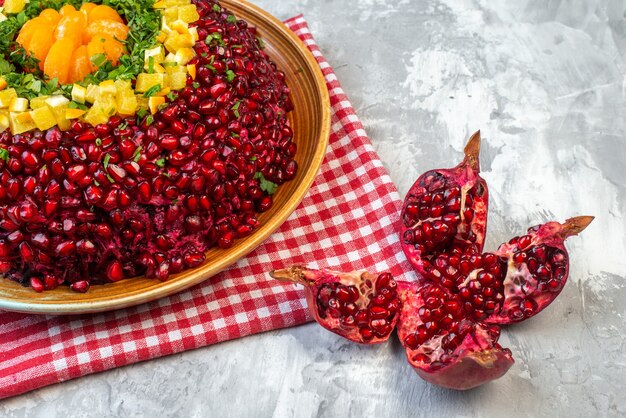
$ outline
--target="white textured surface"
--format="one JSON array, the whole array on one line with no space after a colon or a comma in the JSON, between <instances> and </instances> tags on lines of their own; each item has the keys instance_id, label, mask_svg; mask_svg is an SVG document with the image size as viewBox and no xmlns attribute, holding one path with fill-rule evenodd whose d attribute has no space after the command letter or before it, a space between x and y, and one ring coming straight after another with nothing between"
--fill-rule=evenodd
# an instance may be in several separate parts
<instances>
[{"instance_id":1,"label":"white textured surface","mask_svg":"<svg viewBox=\"0 0 626 418\"><path fill-rule=\"evenodd\" d=\"M319 44L336 71L401 194L406 192L417 175L427 169L455 165L467 136L479 127L484 135L483 170L490 187L491 203L488 249L533 224L583 214L597 217L582 237L569 240L572 263L570 280L559 299L544 313L526 323L505 329L500 342L510 348L517 362L503 379L465 393L444 390L424 383L411 370L397 341L373 348L352 345L312 324L247 338L74 380L0 402L0 417L133 416L551 416L626 416L626 224L623 217L626 206L626 5L625 1L571 0L466 1L350 0L262 0L257 3L281 19L303 11Z\"/></svg>"}]
</instances>

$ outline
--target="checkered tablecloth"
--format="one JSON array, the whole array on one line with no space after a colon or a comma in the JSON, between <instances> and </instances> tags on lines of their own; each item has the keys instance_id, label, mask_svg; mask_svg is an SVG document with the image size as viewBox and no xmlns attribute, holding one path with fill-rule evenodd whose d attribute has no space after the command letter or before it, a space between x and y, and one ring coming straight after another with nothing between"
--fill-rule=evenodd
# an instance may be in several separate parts
<instances>
[{"instance_id":1,"label":"checkered tablecloth","mask_svg":"<svg viewBox=\"0 0 626 418\"><path fill-rule=\"evenodd\" d=\"M310 320L302 290L293 285L274 281L267 274L270 270L298 263L342 269L369 269L373 271L390 271L398 277L411 270L401 250L396 232L401 206L400 198L329 64L325 61L301 15L284 22L304 41L316 58L325 77L330 94L332 113L330 144L321 171L305 199L284 225L256 250L224 272L184 292L136 307L101 314L65 317L0 312L0 399L84 375L163 356L257 333L301 324Z\"/></svg>"}]
</instances>

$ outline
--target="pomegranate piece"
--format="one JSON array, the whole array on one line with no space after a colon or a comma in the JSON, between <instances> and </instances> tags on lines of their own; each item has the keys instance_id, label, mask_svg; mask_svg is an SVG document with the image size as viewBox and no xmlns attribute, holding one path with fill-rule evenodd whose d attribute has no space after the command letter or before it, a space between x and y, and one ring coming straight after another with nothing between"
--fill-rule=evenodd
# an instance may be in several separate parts
<instances>
[{"instance_id":1,"label":"pomegranate piece","mask_svg":"<svg viewBox=\"0 0 626 418\"><path fill-rule=\"evenodd\" d=\"M399 282L398 291L402 306L398 327L398 335L405 349L408 361L424 380L443 387L460 390L470 389L503 376L514 362L510 350L501 347L497 342L500 332L498 325L484 325L467 319L460 297L449 292L441 286L431 283L423 284Z\"/></svg>"},{"instance_id":2,"label":"pomegranate piece","mask_svg":"<svg viewBox=\"0 0 626 418\"><path fill-rule=\"evenodd\" d=\"M569 256L564 245L566 239L581 232L593 221L594 217L590 216L581 216L566 220L563 224L556 222L549 222L545 224L529 228L526 235L513 238L507 243L501 245L495 254L506 262L508 266L503 278L501 276L504 299L501 308L484 321L488 323L508 324L522 321L536 315L551 303L560 293L567 280L569 271Z\"/></svg>"},{"instance_id":3,"label":"pomegranate piece","mask_svg":"<svg viewBox=\"0 0 626 418\"><path fill-rule=\"evenodd\" d=\"M469 140L464 150L465 158L459 165L451 169L435 169L422 174L411 187L406 197L401 215L402 225L400 232L402 247L408 259L420 274L424 275L434 258L443 253L478 253L482 251L486 229L488 202L488 190L485 180L480 177L479 155L481 138L479 130Z\"/></svg>"},{"instance_id":4,"label":"pomegranate piece","mask_svg":"<svg viewBox=\"0 0 626 418\"><path fill-rule=\"evenodd\" d=\"M287 269L271 271L270 275L276 279L294 282L305 286L305 291L309 308L316 321L326 329L352 341L365 344L374 344L386 341L395 327L399 317L400 307L397 291L397 283L390 273L374 274L364 271L355 271L346 273L327 270L315 270L300 266L294 266Z\"/></svg>"}]
</instances>

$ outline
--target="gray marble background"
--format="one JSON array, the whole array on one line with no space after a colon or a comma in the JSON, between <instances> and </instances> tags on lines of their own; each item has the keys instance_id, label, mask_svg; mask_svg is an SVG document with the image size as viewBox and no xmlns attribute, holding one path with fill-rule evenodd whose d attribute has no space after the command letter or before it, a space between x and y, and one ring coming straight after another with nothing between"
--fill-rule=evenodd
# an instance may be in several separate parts
<instances>
[{"instance_id":1,"label":"gray marble background","mask_svg":"<svg viewBox=\"0 0 626 418\"><path fill-rule=\"evenodd\" d=\"M303 11L318 42L346 90L401 194L405 193L418 174L430 168L451 166L460 158L463 142L478 127L484 134L483 170L491 188L489 249L532 224L581 214L596 215L596 220L582 237L569 240L572 262L571 281L551 308L531 321L503 330L502 345L510 347L517 361L508 374L498 381L465 393L439 389L420 380L405 361L403 351L396 341L373 348L355 346L313 325L254 336L70 381L0 402L0 417L226 416L524 416L626 416L626 264L625 260L626 148L626 2L606 0L518 0L514 1L460 0L298 0L294 1L260 0L256 3L281 19Z\"/></svg>"}]
</instances>

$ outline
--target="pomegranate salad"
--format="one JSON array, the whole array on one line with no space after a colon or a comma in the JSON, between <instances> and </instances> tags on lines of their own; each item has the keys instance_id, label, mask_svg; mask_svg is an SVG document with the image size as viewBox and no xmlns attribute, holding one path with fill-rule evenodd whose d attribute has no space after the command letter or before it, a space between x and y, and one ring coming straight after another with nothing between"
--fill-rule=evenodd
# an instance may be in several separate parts
<instances>
[{"instance_id":1,"label":"pomegranate salad","mask_svg":"<svg viewBox=\"0 0 626 418\"><path fill-rule=\"evenodd\" d=\"M405 350L407 360L420 376L429 382L448 388L462 390L472 388L503 376L514 363L511 351L498 343L501 325L513 324L533 317L553 302L565 285L569 272L569 256L563 242L569 237L578 234L590 224L594 217L582 216L569 219L562 223L550 222L528 229L526 234L513 238L493 252L483 252L487 221L488 189L479 172L480 133L475 133L466 146L464 160L454 168L431 170L421 175L408 192L400 218L398 233L402 247L419 278L416 282L403 281L387 272L378 274L365 271L341 272L297 266L271 272L274 278L304 285L311 316L323 327L349 340L363 344L375 344L387 341L395 328Z\"/></svg>"},{"instance_id":2,"label":"pomegranate salad","mask_svg":"<svg viewBox=\"0 0 626 418\"><path fill-rule=\"evenodd\" d=\"M296 176L296 145L286 115L292 108L285 76L268 57L255 29L213 1L179 0L107 0L101 1L3 0L0 25L0 275L40 292L65 285L78 292L86 292L92 284L102 284L142 275L163 280L186 269L197 267L205 261L205 252L212 247L229 248L236 239L247 236L259 226L258 214L271 208L276 187Z\"/></svg>"}]
</instances>

